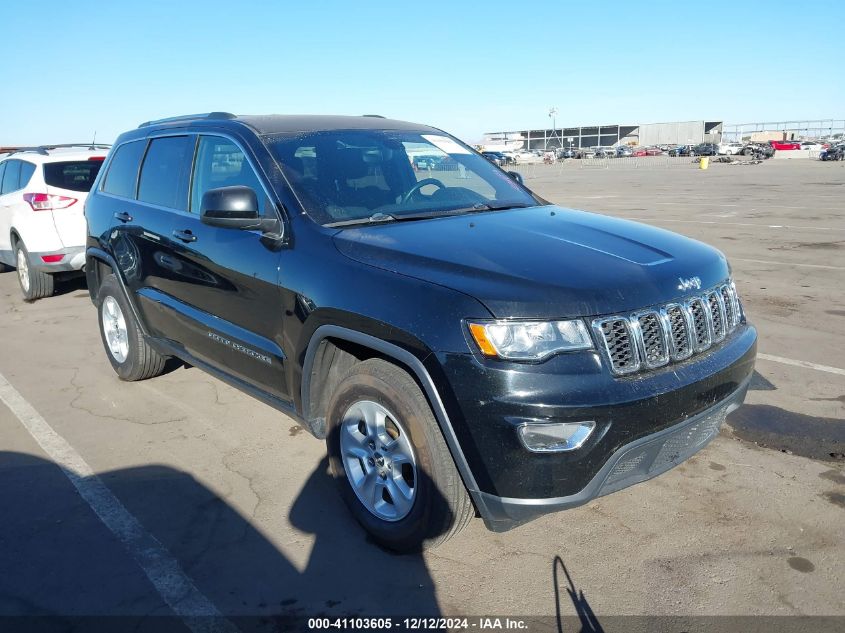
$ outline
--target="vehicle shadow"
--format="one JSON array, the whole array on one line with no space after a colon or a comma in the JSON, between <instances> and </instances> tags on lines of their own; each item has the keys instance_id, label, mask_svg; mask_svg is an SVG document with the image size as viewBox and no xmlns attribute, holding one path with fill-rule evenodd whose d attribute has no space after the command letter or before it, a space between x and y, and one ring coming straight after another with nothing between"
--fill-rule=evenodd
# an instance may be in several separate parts
<instances>
[{"instance_id":1,"label":"vehicle shadow","mask_svg":"<svg viewBox=\"0 0 845 633\"><path fill-rule=\"evenodd\" d=\"M305 631L310 617L438 616L440 612L433 585L422 555L394 555L372 544L344 508L323 461L314 470L290 510L290 527L282 522L268 534L188 473L161 464L109 471L97 475L101 481L217 610L242 631ZM18 616L42 630L86 630L91 617L106 617L115 630L152 631L186 630L139 564L138 554L110 531L70 482L69 476L88 481L48 460L24 453L0 451L0 507L4 508L0 542L0 619Z\"/></svg>"},{"instance_id":2,"label":"vehicle shadow","mask_svg":"<svg viewBox=\"0 0 845 633\"><path fill-rule=\"evenodd\" d=\"M564 633L564 631L575 631L573 627L576 623L573 618L568 618L562 615L559 570L564 574L567 583L566 592L575 609L578 620L576 624L580 624L580 633L605 633L603 628L581 589L577 589L567 569L560 556L555 556L553 563L553 577L555 600L555 609L557 628L558 633Z\"/></svg>"},{"instance_id":3,"label":"vehicle shadow","mask_svg":"<svg viewBox=\"0 0 845 633\"><path fill-rule=\"evenodd\" d=\"M85 275L75 275L57 280L55 284L53 296L58 296L77 292L79 297L89 298L87 282Z\"/></svg>"}]
</instances>

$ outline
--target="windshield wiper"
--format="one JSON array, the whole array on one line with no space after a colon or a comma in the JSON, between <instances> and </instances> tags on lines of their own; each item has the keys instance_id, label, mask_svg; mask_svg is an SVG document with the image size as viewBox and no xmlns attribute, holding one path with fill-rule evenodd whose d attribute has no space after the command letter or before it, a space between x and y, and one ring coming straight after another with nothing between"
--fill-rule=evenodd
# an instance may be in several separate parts
<instances>
[{"instance_id":1,"label":"windshield wiper","mask_svg":"<svg viewBox=\"0 0 845 633\"><path fill-rule=\"evenodd\" d=\"M380 212L378 212L366 217L346 220L324 224L325 227L336 228L358 225L367 224L396 221L398 218L392 215Z\"/></svg>"},{"instance_id":2,"label":"windshield wiper","mask_svg":"<svg viewBox=\"0 0 845 633\"><path fill-rule=\"evenodd\" d=\"M377 212L368 217L339 221L323 225L330 228L338 228L369 224L410 221L452 216L480 212L505 210L533 206L524 203L496 205L484 203L479 203L469 207L404 214L393 215L381 212Z\"/></svg>"}]
</instances>

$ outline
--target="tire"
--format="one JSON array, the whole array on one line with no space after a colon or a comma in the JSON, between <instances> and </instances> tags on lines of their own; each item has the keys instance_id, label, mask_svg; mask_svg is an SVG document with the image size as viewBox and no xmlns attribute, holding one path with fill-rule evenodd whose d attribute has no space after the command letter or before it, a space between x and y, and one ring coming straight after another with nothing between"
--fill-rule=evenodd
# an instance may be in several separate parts
<instances>
[{"instance_id":1,"label":"tire","mask_svg":"<svg viewBox=\"0 0 845 633\"><path fill-rule=\"evenodd\" d=\"M51 296L54 292L54 279L52 275L32 268L29 254L22 240L17 240L14 245L14 254L17 267L18 279L22 294L25 301L30 302Z\"/></svg>"},{"instance_id":2,"label":"tire","mask_svg":"<svg viewBox=\"0 0 845 633\"><path fill-rule=\"evenodd\" d=\"M102 340L108 360L120 379L129 382L152 378L163 373L167 357L161 355L149 346L135 320L131 309L114 275L110 273L101 283L97 297L98 321ZM121 330L122 325L122 332L118 337L119 344L110 345L109 338L115 343L115 334ZM105 330L109 322L109 333Z\"/></svg>"},{"instance_id":3,"label":"tire","mask_svg":"<svg viewBox=\"0 0 845 633\"><path fill-rule=\"evenodd\" d=\"M329 428L327 447L331 472L341 495L354 516L375 542L388 549L402 553L418 552L441 544L462 530L474 515L474 508L456 468L428 402L415 381L402 369L382 359L371 359L352 366L332 394L327 413ZM379 408L387 417L382 427L391 440L383 446L364 413ZM406 490L413 491L409 509L394 501L394 495L400 495L403 482ZM359 495L381 503L381 510L372 503L366 505ZM368 496L366 483L371 476L373 494ZM352 482L358 476L358 487Z\"/></svg>"}]
</instances>

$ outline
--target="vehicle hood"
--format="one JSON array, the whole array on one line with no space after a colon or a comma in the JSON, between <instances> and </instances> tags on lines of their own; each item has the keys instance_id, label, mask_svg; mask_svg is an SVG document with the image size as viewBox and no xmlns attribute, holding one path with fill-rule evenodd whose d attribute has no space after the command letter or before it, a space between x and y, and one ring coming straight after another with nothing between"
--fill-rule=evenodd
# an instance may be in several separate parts
<instances>
[{"instance_id":1,"label":"vehicle hood","mask_svg":"<svg viewBox=\"0 0 845 633\"><path fill-rule=\"evenodd\" d=\"M702 290L725 280L730 272L724 256L715 248L671 232L643 224L555 206L546 206L343 229L333 236L337 249L344 255L359 262L455 289L479 300L497 317L552 318L602 315L634 310L694 294L695 290L680 290L681 279L699 277Z\"/></svg>"}]
</instances>

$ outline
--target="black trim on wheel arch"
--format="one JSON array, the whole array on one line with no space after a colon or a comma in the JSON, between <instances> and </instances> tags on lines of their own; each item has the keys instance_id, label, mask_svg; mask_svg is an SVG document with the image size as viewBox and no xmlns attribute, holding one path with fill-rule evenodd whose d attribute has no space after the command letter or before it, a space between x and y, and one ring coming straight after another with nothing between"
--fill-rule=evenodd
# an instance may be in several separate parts
<instances>
[{"instance_id":1,"label":"black trim on wheel arch","mask_svg":"<svg viewBox=\"0 0 845 633\"><path fill-rule=\"evenodd\" d=\"M311 371L316 353L322 341L328 338L336 338L367 347L399 362L412 370L422 386L456 466L465 486L482 518L487 517L489 513L484 499L481 495L472 472L460 446L448 415L434 383L421 361L407 350L370 335L336 325L323 325L315 330L307 348L303 368L301 389L302 407L303 412L308 412L310 404L310 395Z\"/></svg>"},{"instance_id":2,"label":"black trim on wheel arch","mask_svg":"<svg viewBox=\"0 0 845 633\"><path fill-rule=\"evenodd\" d=\"M135 298L128 290L117 266L116 262L110 254L100 248L89 247L86 251L86 261L91 258L96 259L100 259L110 266L113 274L118 283L123 294L128 303L137 326L145 337L150 336L143 322L140 318L136 303ZM102 278L98 281L102 282Z\"/></svg>"}]
</instances>

